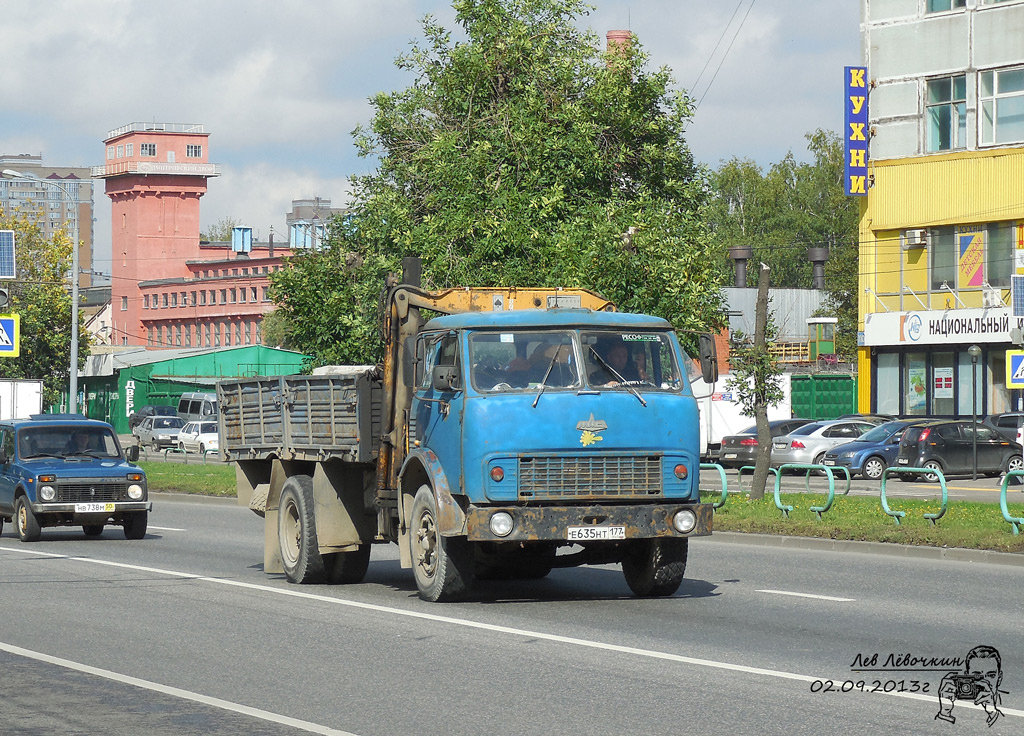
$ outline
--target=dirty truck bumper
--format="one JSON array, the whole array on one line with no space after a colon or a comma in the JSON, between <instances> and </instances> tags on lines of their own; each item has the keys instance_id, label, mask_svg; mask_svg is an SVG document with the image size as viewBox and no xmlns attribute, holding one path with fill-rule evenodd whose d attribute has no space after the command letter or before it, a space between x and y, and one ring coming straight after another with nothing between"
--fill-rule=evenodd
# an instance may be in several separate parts
<instances>
[{"instance_id":1,"label":"dirty truck bumper","mask_svg":"<svg viewBox=\"0 0 1024 736\"><path fill-rule=\"evenodd\" d=\"M473 541L553 541L572 542L671 537L679 538L711 535L713 523L713 504L666 503L654 505L599 505L523 507L519 506L471 506L466 510L468 540ZM506 512L512 517L514 524L511 532L504 536L496 536L490 529L490 519L496 512ZM680 533L673 527L673 519L678 512L685 509L692 511L697 523L689 533Z\"/></svg>"}]
</instances>

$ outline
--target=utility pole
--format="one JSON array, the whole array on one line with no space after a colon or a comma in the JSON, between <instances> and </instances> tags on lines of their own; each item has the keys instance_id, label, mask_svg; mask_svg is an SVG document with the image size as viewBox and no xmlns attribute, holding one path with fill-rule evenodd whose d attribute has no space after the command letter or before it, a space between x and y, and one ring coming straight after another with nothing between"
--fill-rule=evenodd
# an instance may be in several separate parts
<instances>
[{"instance_id":1,"label":"utility pole","mask_svg":"<svg viewBox=\"0 0 1024 736\"><path fill-rule=\"evenodd\" d=\"M755 394L758 398L755 407L755 417L758 441L758 451L750 496L753 500L763 498L769 473L772 445L772 441L767 414L768 405L767 396L767 376L770 360L766 344L766 336L768 316L768 297L770 268L762 262L758 280L758 290L755 311L754 355L756 356L756 367L753 377Z\"/></svg>"}]
</instances>

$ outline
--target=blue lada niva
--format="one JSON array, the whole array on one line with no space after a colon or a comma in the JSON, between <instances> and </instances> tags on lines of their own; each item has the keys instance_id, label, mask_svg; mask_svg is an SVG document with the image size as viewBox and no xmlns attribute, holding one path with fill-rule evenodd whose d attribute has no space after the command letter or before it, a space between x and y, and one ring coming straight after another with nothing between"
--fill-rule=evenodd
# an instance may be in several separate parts
<instances>
[{"instance_id":1,"label":"blue lada niva","mask_svg":"<svg viewBox=\"0 0 1024 736\"><path fill-rule=\"evenodd\" d=\"M76 525L82 527L86 536L99 536L106 525L122 526L126 539L141 539L145 536L151 507L145 473L141 468L128 462L111 425L72 414L38 414L26 419L0 421L0 531L4 521L12 521L22 542L38 541L43 527Z\"/></svg>"}]
</instances>

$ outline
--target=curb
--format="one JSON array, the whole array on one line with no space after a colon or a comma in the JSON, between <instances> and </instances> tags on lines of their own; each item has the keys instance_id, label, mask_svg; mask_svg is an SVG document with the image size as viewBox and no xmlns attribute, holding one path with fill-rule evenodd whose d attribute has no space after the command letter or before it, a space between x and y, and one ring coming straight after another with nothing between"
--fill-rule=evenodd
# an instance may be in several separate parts
<instances>
[{"instance_id":1,"label":"curb","mask_svg":"<svg viewBox=\"0 0 1024 736\"><path fill-rule=\"evenodd\" d=\"M1018 566L1024 566L1024 554L1009 553L986 550L974 550L962 548L934 547L851 540L839 540L811 537L761 534L723 531L714 533L708 539L737 544L794 549L817 550L893 556L909 558Z\"/></svg>"},{"instance_id":2,"label":"curb","mask_svg":"<svg viewBox=\"0 0 1024 736\"><path fill-rule=\"evenodd\" d=\"M238 501L236 497L226 497L212 496L197 494L162 492L149 492L150 501L157 501L175 503L194 503L220 505L230 505L239 506Z\"/></svg>"}]
</instances>

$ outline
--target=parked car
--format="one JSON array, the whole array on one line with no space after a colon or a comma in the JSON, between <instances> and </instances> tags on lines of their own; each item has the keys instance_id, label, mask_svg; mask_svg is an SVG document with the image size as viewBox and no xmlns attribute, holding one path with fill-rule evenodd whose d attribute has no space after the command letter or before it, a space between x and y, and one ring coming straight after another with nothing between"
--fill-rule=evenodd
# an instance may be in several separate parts
<instances>
[{"instance_id":1,"label":"parked car","mask_svg":"<svg viewBox=\"0 0 1024 736\"><path fill-rule=\"evenodd\" d=\"M132 432L137 438L141 447L150 446L157 450L168 447L176 447L179 432L185 426L185 421L176 416L148 416Z\"/></svg>"},{"instance_id":2,"label":"parked car","mask_svg":"<svg viewBox=\"0 0 1024 736\"><path fill-rule=\"evenodd\" d=\"M857 438L876 425L862 420L840 420L813 422L806 424L787 434L774 438L771 463L774 468L787 463L810 464L820 464L824 459L826 451L836 446Z\"/></svg>"},{"instance_id":3,"label":"parked car","mask_svg":"<svg viewBox=\"0 0 1024 736\"><path fill-rule=\"evenodd\" d=\"M128 421L130 431L135 429L146 417L153 416L164 416L173 417L178 415L175 406L163 405L146 405L141 407L130 415Z\"/></svg>"},{"instance_id":4,"label":"parked car","mask_svg":"<svg viewBox=\"0 0 1024 736\"><path fill-rule=\"evenodd\" d=\"M204 453L208 450L219 450L218 429L218 422L208 421L193 421L185 424L177 436L177 444L180 449L186 452L195 452Z\"/></svg>"},{"instance_id":5,"label":"parked car","mask_svg":"<svg viewBox=\"0 0 1024 736\"><path fill-rule=\"evenodd\" d=\"M972 474L974 470L974 448L976 439L977 455L977 472L989 476L995 476L1010 470L1018 470L1024 468L1021 445L1001 435L989 426L967 420L941 420L914 425L905 430L900 442L896 462L897 466L926 468L941 470L945 476ZM935 482L938 476L933 473L922 474L926 481Z\"/></svg>"},{"instance_id":6,"label":"parked car","mask_svg":"<svg viewBox=\"0 0 1024 736\"><path fill-rule=\"evenodd\" d=\"M754 425L735 435L729 435L722 438L719 463L725 467L736 468L754 464L757 458L758 448L757 427ZM787 434L808 423L812 420L795 418L791 419L773 420L768 422L771 438Z\"/></svg>"},{"instance_id":7,"label":"parked car","mask_svg":"<svg viewBox=\"0 0 1024 736\"><path fill-rule=\"evenodd\" d=\"M21 542L38 541L42 528L58 526L81 526L87 537L99 536L106 525L122 526L127 539L142 539L146 534L150 504L145 471L127 462L112 425L75 414L37 414L28 418L0 422L0 530L4 520L13 522Z\"/></svg>"},{"instance_id":8,"label":"parked car","mask_svg":"<svg viewBox=\"0 0 1024 736\"><path fill-rule=\"evenodd\" d=\"M845 414L837 418L842 419L849 419L865 421L876 425L880 425L898 419L894 416L885 414Z\"/></svg>"},{"instance_id":9,"label":"parked car","mask_svg":"<svg viewBox=\"0 0 1024 736\"><path fill-rule=\"evenodd\" d=\"M1024 445L1024 412L1008 412L1000 414L986 416L982 421L982 423L994 429L1002 435L1020 444Z\"/></svg>"},{"instance_id":10,"label":"parked car","mask_svg":"<svg viewBox=\"0 0 1024 736\"><path fill-rule=\"evenodd\" d=\"M823 464L827 466L846 467L852 475L862 474L866 478L874 480L880 479L886 468L893 464L899 449L900 438L906 428L915 424L918 420L895 420L877 426L869 430L853 441L836 446L825 453Z\"/></svg>"}]
</instances>

